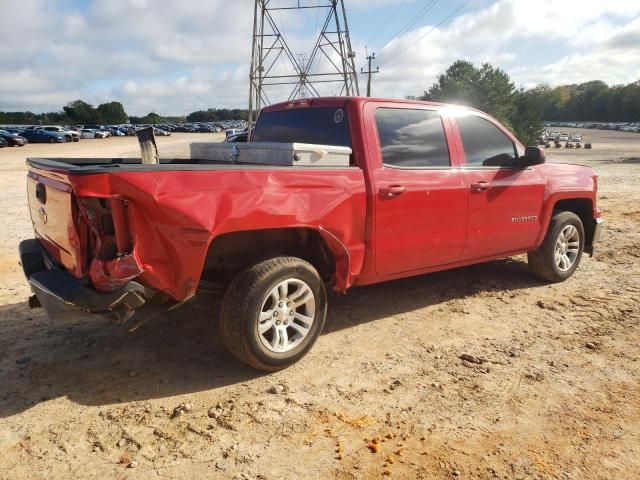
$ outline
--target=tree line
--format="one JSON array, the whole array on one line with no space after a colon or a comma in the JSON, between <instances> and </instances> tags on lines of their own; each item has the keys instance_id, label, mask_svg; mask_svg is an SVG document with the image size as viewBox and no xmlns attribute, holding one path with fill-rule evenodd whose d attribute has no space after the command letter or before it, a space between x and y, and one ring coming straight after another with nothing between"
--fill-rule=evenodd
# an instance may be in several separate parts
<instances>
[{"instance_id":1,"label":"tree line","mask_svg":"<svg viewBox=\"0 0 640 480\"><path fill-rule=\"evenodd\" d=\"M532 144L542 129L542 123L546 120L612 122L640 122L640 80L626 85L609 86L602 81L592 81L580 84L559 86L554 88L544 85L528 90L517 88L506 72L487 63L477 66L465 60L458 60L449 66L423 94L419 99L466 105L487 112L508 128L525 143Z\"/></svg>"},{"instance_id":2,"label":"tree line","mask_svg":"<svg viewBox=\"0 0 640 480\"><path fill-rule=\"evenodd\" d=\"M64 106L61 111L41 113L25 112L8 112L0 111L0 124L31 125L61 124L76 125L111 124L120 125L128 122L136 124L182 123L186 121L193 122L200 122L234 120L246 120L248 116L248 110L236 109L211 109L193 112L185 116L163 116L153 112L143 116L129 116L126 112L122 103L115 101L101 104L96 107L82 100L75 100Z\"/></svg>"},{"instance_id":3,"label":"tree line","mask_svg":"<svg viewBox=\"0 0 640 480\"><path fill-rule=\"evenodd\" d=\"M545 120L567 120L609 122L640 122L640 80L635 82L624 85L609 86L601 81L592 81L576 85L568 85L551 88L545 86L537 88L537 94L542 102L543 116Z\"/></svg>"}]
</instances>

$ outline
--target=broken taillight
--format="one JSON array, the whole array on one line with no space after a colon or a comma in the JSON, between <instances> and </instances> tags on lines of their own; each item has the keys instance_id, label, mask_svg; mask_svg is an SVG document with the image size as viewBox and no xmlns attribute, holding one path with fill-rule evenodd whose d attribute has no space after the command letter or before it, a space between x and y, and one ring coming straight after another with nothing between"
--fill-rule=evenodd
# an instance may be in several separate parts
<instances>
[{"instance_id":1,"label":"broken taillight","mask_svg":"<svg viewBox=\"0 0 640 480\"><path fill-rule=\"evenodd\" d=\"M78 199L79 208L87 227L87 231L85 243L87 247L86 264L91 281L98 290L111 291L123 285L141 273L142 269L132 252L132 238L128 211L129 207L126 200L111 198L101 198L86 197Z\"/></svg>"},{"instance_id":2,"label":"broken taillight","mask_svg":"<svg viewBox=\"0 0 640 480\"><path fill-rule=\"evenodd\" d=\"M92 259L109 260L131 253L131 237L127 212L128 204L124 200L109 198L79 198L78 203L89 227L88 246Z\"/></svg>"}]
</instances>

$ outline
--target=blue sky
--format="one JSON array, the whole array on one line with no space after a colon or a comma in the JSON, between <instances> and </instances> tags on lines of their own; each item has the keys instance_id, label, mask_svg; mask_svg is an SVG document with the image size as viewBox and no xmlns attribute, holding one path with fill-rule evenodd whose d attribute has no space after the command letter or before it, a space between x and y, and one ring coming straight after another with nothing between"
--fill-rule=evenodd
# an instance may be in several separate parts
<instances>
[{"instance_id":1,"label":"blue sky","mask_svg":"<svg viewBox=\"0 0 640 480\"><path fill-rule=\"evenodd\" d=\"M153 111L165 114L182 114L211 107L247 107L253 0L2 0L0 23L0 44L4 47L0 73L0 110L30 110L35 112L57 110L70 101L80 98L95 104L115 100L122 101L130 114L143 114ZM374 77L373 91L376 95L394 97L421 94L449 64L461 57L477 63L489 62L506 70L518 85L528 87L542 83L554 85L600 79L612 84L640 80L640 1L636 0L410 0L345 0L358 71L364 64L365 51L376 52L381 72ZM308 53L316 37L319 17L312 11L306 14L278 14L274 18L285 33L295 53ZM275 100L286 98L288 92L274 91L271 97ZM270 0L281 7L296 0ZM278 62L276 68L285 73L287 64ZM301 0L313 5L327 0ZM321 93L333 94L333 86Z\"/></svg>"}]
</instances>

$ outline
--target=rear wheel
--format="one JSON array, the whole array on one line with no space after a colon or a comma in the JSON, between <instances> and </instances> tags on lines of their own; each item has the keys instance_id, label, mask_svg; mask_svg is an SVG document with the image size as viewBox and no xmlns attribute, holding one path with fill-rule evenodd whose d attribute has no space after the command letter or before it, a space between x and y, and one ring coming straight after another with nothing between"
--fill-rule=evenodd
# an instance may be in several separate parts
<instances>
[{"instance_id":1,"label":"rear wheel","mask_svg":"<svg viewBox=\"0 0 640 480\"><path fill-rule=\"evenodd\" d=\"M295 257L277 257L262 262L237 275L231 283L223 301L220 324L221 336L228 350L241 361L255 368L265 371L273 371L288 367L303 357L311 348L321 333L325 321L327 304L325 287L316 269L306 261Z\"/></svg>"},{"instance_id":2,"label":"rear wheel","mask_svg":"<svg viewBox=\"0 0 640 480\"><path fill-rule=\"evenodd\" d=\"M562 282L571 276L577 268L580 262L584 248L584 229L581 219L572 212L564 211L555 213L551 220L545 239L539 249L528 254L528 261L530 269L536 276L551 282Z\"/></svg>"},{"instance_id":3,"label":"rear wheel","mask_svg":"<svg viewBox=\"0 0 640 480\"><path fill-rule=\"evenodd\" d=\"M55 141L53 138L49 138L48 143L53 144Z\"/></svg>"}]
</instances>

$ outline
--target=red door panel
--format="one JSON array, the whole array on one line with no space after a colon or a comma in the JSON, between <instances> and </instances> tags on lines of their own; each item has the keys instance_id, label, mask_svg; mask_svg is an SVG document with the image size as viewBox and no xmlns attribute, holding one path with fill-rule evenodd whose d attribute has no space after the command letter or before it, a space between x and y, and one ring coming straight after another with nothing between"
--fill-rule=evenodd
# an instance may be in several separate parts
<instances>
[{"instance_id":1,"label":"red door panel","mask_svg":"<svg viewBox=\"0 0 640 480\"><path fill-rule=\"evenodd\" d=\"M467 245L464 251L463 259L481 258L510 252L527 250L535 244L540 228L539 221L544 197L545 185L544 180L534 168L524 169L501 169L464 170L469 188L469 199ZM481 188L473 187L480 184Z\"/></svg>"},{"instance_id":2,"label":"red door panel","mask_svg":"<svg viewBox=\"0 0 640 480\"><path fill-rule=\"evenodd\" d=\"M377 193L375 211L375 235L376 271L382 275L411 271L455 262L460 259L465 244L466 228L467 189L462 172L456 169L434 170L408 170L383 167L375 172L375 186Z\"/></svg>"}]
</instances>

